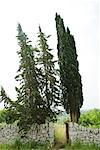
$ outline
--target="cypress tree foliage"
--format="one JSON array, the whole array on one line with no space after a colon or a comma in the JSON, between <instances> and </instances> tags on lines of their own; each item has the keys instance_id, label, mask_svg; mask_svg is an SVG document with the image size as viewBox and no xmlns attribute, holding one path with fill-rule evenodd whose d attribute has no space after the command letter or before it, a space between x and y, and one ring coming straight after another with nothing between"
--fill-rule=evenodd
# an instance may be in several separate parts
<instances>
[{"instance_id":1,"label":"cypress tree foliage","mask_svg":"<svg viewBox=\"0 0 100 150\"><path fill-rule=\"evenodd\" d=\"M51 50L53 49L50 49L47 43L47 38L50 36L46 37L45 35L42 31L40 25L39 27L39 31L38 35L39 41L39 52L38 61L39 69L41 73L41 76L39 76L39 85L41 96L42 96L45 103L46 107L48 111L47 112L48 121L53 119L56 118L56 114L60 112L59 111L56 106L60 105L59 104L59 82L58 82L56 77L57 75L57 70L55 68L55 62L57 62L53 60L53 55L51 54Z\"/></svg>"},{"instance_id":2,"label":"cypress tree foliage","mask_svg":"<svg viewBox=\"0 0 100 150\"><path fill-rule=\"evenodd\" d=\"M15 108L19 114L19 118L18 125L21 131L22 129L26 131L31 127L33 123L40 124L45 123L46 118L46 114L47 110L45 106L45 104L41 96L39 91L39 87L38 83L37 76L39 76L38 69L36 66L34 53L38 50L37 49L32 47L28 38L24 32L23 32L20 24L18 24L18 36L17 36L19 43L20 49L18 52L18 53L20 60L20 64L18 72L18 76L17 74L16 79L20 84L19 88L17 87L16 86L17 95L17 99Z\"/></svg>"},{"instance_id":3,"label":"cypress tree foliage","mask_svg":"<svg viewBox=\"0 0 100 150\"><path fill-rule=\"evenodd\" d=\"M1 97L0 101L4 101L8 114L7 119L7 123L12 123L17 120L20 131L23 130L27 132L27 131L34 123L40 125L55 119L56 118L56 114L60 111L55 107L59 105L59 86L58 88L59 83L56 78L55 61L53 61L53 55L50 53L51 49L49 49L49 47L47 43L47 40L45 36L42 32L40 26L39 29L39 36L38 34L39 42L39 48L33 48L27 36L23 31L20 24L18 24L18 33L17 37L20 50L17 52L20 60L19 63L19 68L17 74L18 75L14 78L19 82L19 87L16 87L17 95L17 99L16 101L12 101L7 95L4 89L2 87L1 90Z\"/></svg>"},{"instance_id":4,"label":"cypress tree foliage","mask_svg":"<svg viewBox=\"0 0 100 150\"><path fill-rule=\"evenodd\" d=\"M9 95L8 97L3 87L1 87L0 96L0 102L4 102L4 108L6 109L10 107L8 106L10 106L12 102L10 98L9 99Z\"/></svg>"},{"instance_id":5,"label":"cypress tree foliage","mask_svg":"<svg viewBox=\"0 0 100 150\"><path fill-rule=\"evenodd\" d=\"M64 107L68 114L69 112L70 114L72 123L73 122L78 122L78 121L80 114L80 109L82 106L83 102L82 85L81 80L81 76L79 72L79 66L77 58L76 48L74 38L70 33L70 32L69 28L65 29L63 19L60 17L61 16L56 14L55 21L56 19L56 26L58 42L57 46L58 52L59 63L60 71L61 86L62 92L62 102Z\"/></svg>"},{"instance_id":6,"label":"cypress tree foliage","mask_svg":"<svg viewBox=\"0 0 100 150\"><path fill-rule=\"evenodd\" d=\"M54 107L57 103L58 102L59 94L57 86L58 83L56 79L56 74L54 68L53 55L49 53L49 48L46 42L48 40L46 40L44 35L41 31L41 29L39 26L39 49L35 48L32 47L28 38L24 32L23 32L21 27L19 23L18 28L18 35L17 37L19 42L20 50L18 53L20 60L20 66L18 71L18 75L16 76L16 80L20 82L20 87L16 88L17 94L16 108L19 113L19 119L18 126L22 129L26 130L30 128L33 123L35 123L39 125L44 123L48 120L49 121L55 118L56 117L56 113Z\"/></svg>"},{"instance_id":7,"label":"cypress tree foliage","mask_svg":"<svg viewBox=\"0 0 100 150\"><path fill-rule=\"evenodd\" d=\"M45 103L43 100L39 90L39 84L37 76L38 78L39 76L39 70L36 66L35 58L34 54L37 50L37 49L32 47L28 38L24 32L23 32L21 27L19 23L18 28L18 35L17 37L19 42L20 50L18 53L20 60L20 66L18 71L18 75L16 76L16 80L20 82L20 87L18 88L16 88L18 94L17 95L17 100L18 104L17 107L18 111L20 114L19 122L18 124L21 129L25 129L26 130L34 123L40 124L45 123L46 118L47 114L47 108L45 107Z\"/></svg>"}]
</instances>

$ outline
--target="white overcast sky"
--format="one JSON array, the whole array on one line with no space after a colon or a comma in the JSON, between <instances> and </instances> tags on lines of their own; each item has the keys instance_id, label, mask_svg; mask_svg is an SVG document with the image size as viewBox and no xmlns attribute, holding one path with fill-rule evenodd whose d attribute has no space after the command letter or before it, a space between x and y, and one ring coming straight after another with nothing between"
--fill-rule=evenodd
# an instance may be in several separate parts
<instances>
[{"instance_id":1,"label":"white overcast sky","mask_svg":"<svg viewBox=\"0 0 100 150\"><path fill-rule=\"evenodd\" d=\"M35 43L38 30L38 25L40 24L42 28L43 32L52 36L50 40L50 47L54 49L54 53L56 56L57 51L56 47L57 43L56 37L55 18L55 13L58 12L64 20L66 28L68 26L75 38L79 63L79 67L82 78L83 88L84 102L83 109L100 108L100 97L99 92L100 88L99 71L99 54L100 56L99 49L99 8L99 0L0 0L0 83L5 89L8 95L13 99L16 97L15 86L16 85L14 77L18 68L18 57L16 51L19 49L16 38L17 33L16 28L18 22L21 23L23 30L26 32L33 42L33 44ZM0 104L0 108L4 105Z\"/></svg>"}]
</instances>

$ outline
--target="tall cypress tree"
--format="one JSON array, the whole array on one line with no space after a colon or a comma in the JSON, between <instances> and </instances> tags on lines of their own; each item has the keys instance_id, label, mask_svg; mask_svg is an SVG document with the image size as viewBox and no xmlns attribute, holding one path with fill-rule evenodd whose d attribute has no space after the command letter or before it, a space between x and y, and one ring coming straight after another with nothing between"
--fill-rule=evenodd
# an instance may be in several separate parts
<instances>
[{"instance_id":1,"label":"tall cypress tree","mask_svg":"<svg viewBox=\"0 0 100 150\"><path fill-rule=\"evenodd\" d=\"M2 87L1 90L0 101L4 101L6 107L8 111L8 116L7 123L12 123L17 120L18 120L18 125L20 130L24 130L26 131L35 123L39 125L50 121L56 118L56 114L58 113L58 109L55 107L59 105L59 86L58 88L59 83L56 78L55 61L53 60L53 56L50 52L51 50L48 45L47 42L46 36L42 32L40 26L39 29L39 36L38 34L39 42L39 48L33 48L27 36L23 31L20 24L18 24L18 34L17 36L18 42L20 49L18 52L19 60L20 58L19 65L20 63L17 75L15 78L19 83L19 87L16 87L17 95L17 99L16 101L12 101L7 95L4 89Z\"/></svg>"},{"instance_id":2,"label":"tall cypress tree","mask_svg":"<svg viewBox=\"0 0 100 150\"><path fill-rule=\"evenodd\" d=\"M81 76L79 72L79 66L77 58L76 48L74 38L70 33L70 32L69 28L65 29L63 19L60 17L61 16L56 14L56 19L55 17L56 22L56 26L58 42L57 46L58 52L59 63L60 69L60 77L61 81L62 95L62 102L64 107L68 114L69 113L70 113L71 119L71 121L76 122L78 121L80 114L80 109L82 106L83 102L82 85L81 80Z\"/></svg>"},{"instance_id":3,"label":"tall cypress tree","mask_svg":"<svg viewBox=\"0 0 100 150\"><path fill-rule=\"evenodd\" d=\"M18 71L18 75L16 76L16 80L19 81L20 85L20 87L15 89L17 90L17 102L16 108L17 108L19 113L20 113L19 123L18 124L21 129L25 129L26 130L34 123L40 124L45 123L46 118L46 114L47 110L44 102L39 91L39 84L37 78L38 74L38 69L36 66L35 58L34 53L35 53L37 49L32 47L28 38L24 32L23 32L21 27L19 23L18 28L18 36L17 36L19 43L20 49L18 52L18 53L20 60L20 66Z\"/></svg>"},{"instance_id":4,"label":"tall cypress tree","mask_svg":"<svg viewBox=\"0 0 100 150\"><path fill-rule=\"evenodd\" d=\"M54 68L55 67L53 59L53 55L49 52L50 50L48 45L47 44L47 40L45 37L44 33L42 33L40 26L39 29L39 48L33 48L27 36L22 30L22 29L19 23L18 28L18 36L17 36L19 43L20 49L18 53L20 60L20 66L18 71L18 75L16 76L16 80L20 82L20 87L16 88L17 92L17 95L16 108L19 113L19 119L18 126L22 129L26 130L31 127L32 124L35 123L39 124L39 125L44 123L48 120L49 121L55 118L57 111L53 108L58 105L59 95L58 87L58 83L56 79L56 72Z\"/></svg>"},{"instance_id":5,"label":"tall cypress tree","mask_svg":"<svg viewBox=\"0 0 100 150\"><path fill-rule=\"evenodd\" d=\"M56 105L57 107L59 104L59 82L57 80L56 75L57 77L57 72L55 68L55 62L57 62L53 60L53 55L51 54L51 50L53 49L50 49L47 43L47 38L50 36L46 37L44 33L42 31L40 26L39 28L39 32L38 36L39 40L39 58L38 56L39 69L41 73L41 77L39 76L40 77L39 80L39 85L41 94L48 110L47 115L48 113L48 119L51 120L56 117L56 115L58 112Z\"/></svg>"}]
</instances>

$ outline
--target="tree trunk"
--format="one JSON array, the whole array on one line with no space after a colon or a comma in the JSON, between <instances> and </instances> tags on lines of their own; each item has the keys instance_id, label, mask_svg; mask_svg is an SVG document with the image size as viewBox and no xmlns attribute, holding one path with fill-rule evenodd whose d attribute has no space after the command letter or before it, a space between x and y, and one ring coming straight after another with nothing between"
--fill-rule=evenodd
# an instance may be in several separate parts
<instances>
[{"instance_id":1,"label":"tree trunk","mask_svg":"<svg viewBox=\"0 0 100 150\"><path fill-rule=\"evenodd\" d=\"M71 121L72 122L74 123L75 121L75 115L73 111L70 111L70 115Z\"/></svg>"},{"instance_id":2,"label":"tree trunk","mask_svg":"<svg viewBox=\"0 0 100 150\"><path fill-rule=\"evenodd\" d=\"M76 123L78 122L78 118L77 113L76 111L70 111L70 114L71 122Z\"/></svg>"},{"instance_id":3,"label":"tree trunk","mask_svg":"<svg viewBox=\"0 0 100 150\"><path fill-rule=\"evenodd\" d=\"M67 123L65 123L66 127L66 142L69 143L69 124Z\"/></svg>"}]
</instances>

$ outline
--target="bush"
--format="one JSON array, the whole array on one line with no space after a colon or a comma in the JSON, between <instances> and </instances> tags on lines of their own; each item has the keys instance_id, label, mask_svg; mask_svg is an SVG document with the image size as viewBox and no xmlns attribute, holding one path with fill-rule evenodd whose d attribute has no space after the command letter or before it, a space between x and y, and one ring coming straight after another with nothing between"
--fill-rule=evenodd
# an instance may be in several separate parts
<instances>
[{"instance_id":1,"label":"bush","mask_svg":"<svg viewBox=\"0 0 100 150\"><path fill-rule=\"evenodd\" d=\"M17 149L21 149L19 148L22 147L22 144L20 140L18 139L16 139L14 144L13 147L13 148Z\"/></svg>"},{"instance_id":2,"label":"bush","mask_svg":"<svg viewBox=\"0 0 100 150\"><path fill-rule=\"evenodd\" d=\"M95 109L91 110L82 114L81 115L79 120L79 124L80 124L87 127L91 127L100 128L100 110L98 109Z\"/></svg>"},{"instance_id":3,"label":"bush","mask_svg":"<svg viewBox=\"0 0 100 150\"><path fill-rule=\"evenodd\" d=\"M6 122L6 110L4 109L2 110L0 110L0 123Z\"/></svg>"}]
</instances>

